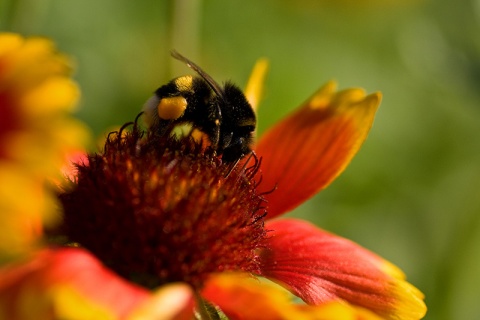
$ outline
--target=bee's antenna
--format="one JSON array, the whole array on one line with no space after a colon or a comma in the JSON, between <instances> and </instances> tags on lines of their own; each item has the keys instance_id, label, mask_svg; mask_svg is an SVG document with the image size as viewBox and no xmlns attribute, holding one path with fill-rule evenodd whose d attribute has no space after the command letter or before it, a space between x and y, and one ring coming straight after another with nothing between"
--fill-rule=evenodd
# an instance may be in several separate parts
<instances>
[{"instance_id":1,"label":"bee's antenna","mask_svg":"<svg viewBox=\"0 0 480 320\"><path fill-rule=\"evenodd\" d=\"M222 98L223 100L224 96L223 91L220 85L210 76L197 65L193 62L187 58L185 57L175 50L171 50L171 56L176 59L183 62L193 70L199 74L209 85L216 94L218 96Z\"/></svg>"}]
</instances>

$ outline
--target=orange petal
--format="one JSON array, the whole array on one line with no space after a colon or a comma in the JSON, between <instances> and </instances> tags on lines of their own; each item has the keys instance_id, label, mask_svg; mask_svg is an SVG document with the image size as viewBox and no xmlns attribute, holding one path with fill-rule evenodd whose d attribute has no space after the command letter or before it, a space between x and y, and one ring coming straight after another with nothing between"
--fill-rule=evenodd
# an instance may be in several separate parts
<instances>
[{"instance_id":1,"label":"orange petal","mask_svg":"<svg viewBox=\"0 0 480 320\"><path fill-rule=\"evenodd\" d=\"M411 320L420 319L425 315L426 311L422 293L412 285L405 281L403 273L396 267L371 252L348 240L326 232L307 222L294 219L283 219L267 223L266 228L271 230L266 249L260 255L262 260L261 275L283 284L307 303L316 305L334 301L346 301L370 310L378 314L384 319L396 319Z\"/></svg>"},{"instance_id":2,"label":"orange petal","mask_svg":"<svg viewBox=\"0 0 480 320\"><path fill-rule=\"evenodd\" d=\"M260 140L255 152L263 158L262 163L263 180L259 187L261 191L268 191L277 186L275 191L264 196L268 201L268 217L271 218L290 210L297 206L325 187L342 172L358 150L365 139L373 122L376 110L380 103L381 97L380 93L376 93L366 96L362 89L351 89L335 93L335 84L331 81L323 87L297 111L269 130Z\"/></svg>"},{"instance_id":3,"label":"orange petal","mask_svg":"<svg viewBox=\"0 0 480 320\"><path fill-rule=\"evenodd\" d=\"M81 249L75 248L67 248L65 249L48 249L38 252L27 261L8 265L0 269L0 319L16 319L20 320L39 319L117 319L125 316L150 297L150 292L126 281L107 269L89 253Z\"/></svg>"},{"instance_id":4,"label":"orange petal","mask_svg":"<svg viewBox=\"0 0 480 320\"><path fill-rule=\"evenodd\" d=\"M295 304L292 300L292 296L287 293L284 289L270 283L261 282L245 275L239 274L229 274L223 273L211 277L207 282L202 294L209 301L219 306L222 311L232 320L238 319L247 320L276 320L285 319L310 320L381 320L378 316L366 310L360 308L356 308L344 303L328 303L317 306L310 306L302 304Z\"/></svg>"}]
</instances>

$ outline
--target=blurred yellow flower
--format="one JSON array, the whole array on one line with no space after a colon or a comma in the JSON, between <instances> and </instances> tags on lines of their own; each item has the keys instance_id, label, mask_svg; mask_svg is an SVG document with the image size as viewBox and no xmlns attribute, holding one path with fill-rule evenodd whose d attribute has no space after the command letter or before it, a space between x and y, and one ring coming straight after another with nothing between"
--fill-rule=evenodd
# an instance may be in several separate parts
<instances>
[{"instance_id":1,"label":"blurred yellow flower","mask_svg":"<svg viewBox=\"0 0 480 320\"><path fill-rule=\"evenodd\" d=\"M0 182L0 223L2 230L0 237L0 262L29 249L38 239L42 232L42 224L52 223L55 217L55 200L48 186L49 180L54 181L60 177L60 169L70 151L80 148L88 137L86 128L79 122L70 117L69 113L73 111L79 98L79 90L70 77L71 68L68 59L57 52L52 42L42 38L24 38L18 35L9 33L0 33Z\"/></svg>"}]
</instances>

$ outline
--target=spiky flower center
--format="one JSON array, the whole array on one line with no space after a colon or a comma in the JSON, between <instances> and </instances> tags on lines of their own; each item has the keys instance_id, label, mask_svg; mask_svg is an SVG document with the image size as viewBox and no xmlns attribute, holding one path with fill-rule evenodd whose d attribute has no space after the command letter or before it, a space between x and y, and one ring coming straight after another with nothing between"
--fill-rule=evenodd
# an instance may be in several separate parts
<instances>
[{"instance_id":1,"label":"spiky flower center","mask_svg":"<svg viewBox=\"0 0 480 320\"><path fill-rule=\"evenodd\" d=\"M64 208L64 222L60 229L70 242L75 242L91 251L109 267L121 275L146 287L154 287L168 282L185 281L198 288L210 273L234 270L259 273L258 251L263 245L266 233L263 221L262 197L256 191L255 176L259 168L258 160L253 165L223 164L213 150L204 147L190 138L173 138L143 132L135 124L130 132L113 132L107 140L103 152L88 155L88 164L78 164L78 175L72 189L59 196Z\"/></svg>"}]
</instances>

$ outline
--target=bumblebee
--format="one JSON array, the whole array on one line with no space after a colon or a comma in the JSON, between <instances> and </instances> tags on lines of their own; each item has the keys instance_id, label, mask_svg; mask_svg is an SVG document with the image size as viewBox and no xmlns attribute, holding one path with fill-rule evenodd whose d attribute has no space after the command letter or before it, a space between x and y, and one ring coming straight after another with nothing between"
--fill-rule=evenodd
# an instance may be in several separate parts
<instances>
[{"instance_id":1,"label":"bumblebee","mask_svg":"<svg viewBox=\"0 0 480 320\"><path fill-rule=\"evenodd\" d=\"M231 163L236 162L251 152L251 146L256 125L256 118L255 113L242 91L235 85L230 82L225 82L222 87L197 65L177 52L172 50L172 57L184 63L197 73L199 77L194 77L190 75L178 77L157 89L152 97L145 103L144 108L149 129L161 135L170 134L175 127L185 124L190 125L192 129L197 129L207 136L210 144L222 158L222 162Z\"/></svg>"}]
</instances>

